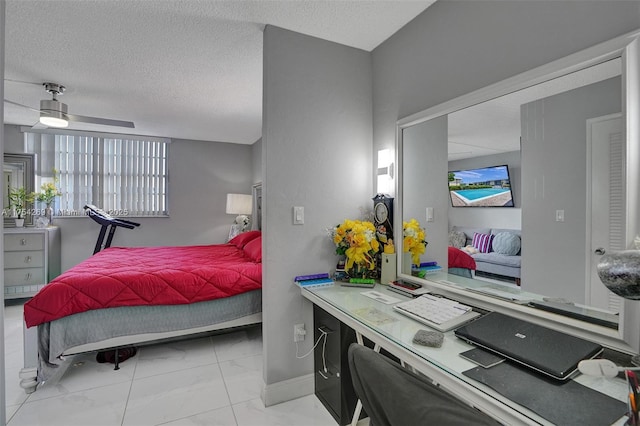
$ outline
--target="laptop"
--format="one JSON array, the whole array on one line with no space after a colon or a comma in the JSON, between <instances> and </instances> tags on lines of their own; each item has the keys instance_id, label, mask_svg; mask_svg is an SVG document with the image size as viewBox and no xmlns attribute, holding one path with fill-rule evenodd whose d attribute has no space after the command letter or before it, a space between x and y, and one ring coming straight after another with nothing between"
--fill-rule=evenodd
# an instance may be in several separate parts
<instances>
[{"instance_id":1,"label":"laptop","mask_svg":"<svg viewBox=\"0 0 640 426\"><path fill-rule=\"evenodd\" d=\"M558 380L566 380L574 373L580 360L590 359L602 353L603 349L601 345L526 321L497 312L492 312L454 331L456 336L472 344L482 347Z\"/></svg>"}]
</instances>

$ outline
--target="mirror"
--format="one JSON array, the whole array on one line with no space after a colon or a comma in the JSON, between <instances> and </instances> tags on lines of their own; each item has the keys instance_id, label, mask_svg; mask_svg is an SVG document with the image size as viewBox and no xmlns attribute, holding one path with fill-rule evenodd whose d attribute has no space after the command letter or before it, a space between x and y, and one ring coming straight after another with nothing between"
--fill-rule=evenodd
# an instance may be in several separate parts
<instances>
[{"instance_id":1,"label":"mirror","mask_svg":"<svg viewBox=\"0 0 640 426\"><path fill-rule=\"evenodd\" d=\"M636 34L599 46L398 121L397 153L399 170L397 194L399 215L405 222L415 217L427 231L428 248L421 260L448 266L449 233L454 226L466 234L465 246L479 229L514 230L521 238L520 268L517 274L496 267L497 273L478 273L463 278L451 275L424 277L432 284L436 281L446 291L472 290L494 299L498 305L509 299L516 310L548 319L558 318L547 305L560 304L564 315L589 322L586 328L601 333L613 346L638 351L638 307L610 293L598 279L594 269L602 250L621 250L627 247L637 231L637 176L640 171L634 157L638 144L636 124L625 127L629 105L637 102L637 94L630 90L630 82L637 81L637 71L628 66L637 53ZM450 171L464 171L483 176L475 180L501 193L506 192L503 178L501 186L478 171L504 165L508 166L510 182L506 185L513 195L513 207L476 207L470 196L467 208L452 201L449 186L463 182L461 176L451 177ZM602 124L618 126L607 131L607 144L599 143ZM426 222L425 208L434 208L434 222ZM399 276L407 278L411 272L399 266ZM402 232L400 222L394 232ZM487 200L495 195L483 195Z\"/></svg>"},{"instance_id":2,"label":"mirror","mask_svg":"<svg viewBox=\"0 0 640 426\"><path fill-rule=\"evenodd\" d=\"M5 209L9 206L8 195L11 188L17 188L24 187L27 193L34 193L34 154L16 154L4 153L3 176L3 208ZM10 212L9 214L4 214L4 227L15 227L15 221ZM27 214L24 219L24 225L29 226L33 225L34 219L32 214ZM26 208L27 212L33 211L33 203L28 203Z\"/></svg>"}]
</instances>

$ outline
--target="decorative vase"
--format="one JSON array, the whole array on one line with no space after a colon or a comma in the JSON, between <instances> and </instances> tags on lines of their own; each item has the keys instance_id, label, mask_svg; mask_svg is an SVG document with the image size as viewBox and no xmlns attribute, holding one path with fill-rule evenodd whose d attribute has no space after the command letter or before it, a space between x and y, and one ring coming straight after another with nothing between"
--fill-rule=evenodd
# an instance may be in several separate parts
<instances>
[{"instance_id":1,"label":"decorative vase","mask_svg":"<svg viewBox=\"0 0 640 426\"><path fill-rule=\"evenodd\" d=\"M355 262L351 268L347 270L347 275L351 278L369 278L371 274L371 273L369 269L366 265L361 265L356 263Z\"/></svg>"},{"instance_id":2,"label":"decorative vase","mask_svg":"<svg viewBox=\"0 0 640 426\"><path fill-rule=\"evenodd\" d=\"M381 278L380 280L381 284L388 284L391 282L396 280L397 276L397 272L396 268L397 266L396 259L396 255L394 252L393 254L383 253L381 256Z\"/></svg>"},{"instance_id":3,"label":"decorative vase","mask_svg":"<svg viewBox=\"0 0 640 426\"><path fill-rule=\"evenodd\" d=\"M48 225L51 226L52 224L53 208L52 210L51 203L47 203L45 209L45 216L48 220Z\"/></svg>"},{"instance_id":4,"label":"decorative vase","mask_svg":"<svg viewBox=\"0 0 640 426\"><path fill-rule=\"evenodd\" d=\"M607 288L617 295L626 299L635 300L640 300L640 250L624 250L610 253L603 256L597 266L597 271L600 279Z\"/></svg>"},{"instance_id":5,"label":"decorative vase","mask_svg":"<svg viewBox=\"0 0 640 426\"><path fill-rule=\"evenodd\" d=\"M25 227L24 226L24 218L15 218L15 226L19 228Z\"/></svg>"},{"instance_id":6,"label":"decorative vase","mask_svg":"<svg viewBox=\"0 0 640 426\"><path fill-rule=\"evenodd\" d=\"M405 252L407 253L403 253L402 259L403 261L402 272L405 274L411 275L412 269L412 254L409 252Z\"/></svg>"}]
</instances>

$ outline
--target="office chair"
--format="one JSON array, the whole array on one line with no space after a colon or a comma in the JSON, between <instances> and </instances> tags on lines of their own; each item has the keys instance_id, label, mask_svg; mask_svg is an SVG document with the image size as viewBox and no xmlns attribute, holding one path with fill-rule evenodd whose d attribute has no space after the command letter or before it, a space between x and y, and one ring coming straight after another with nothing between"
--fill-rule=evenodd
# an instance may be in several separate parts
<instances>
[{"instance_id":1,"label":"office chair","mask_svg":"<svg viewBox=\"0 0 640 426\"><path fill-rule=\"evenodd\" d=\"M364 346L353 343L348 350L348 361L354 389L370 419L370 426L441 425L500 425L495 420L457 399L431 383L424 377L419 376L386 357Z\"/></svg>"}]
</instances>

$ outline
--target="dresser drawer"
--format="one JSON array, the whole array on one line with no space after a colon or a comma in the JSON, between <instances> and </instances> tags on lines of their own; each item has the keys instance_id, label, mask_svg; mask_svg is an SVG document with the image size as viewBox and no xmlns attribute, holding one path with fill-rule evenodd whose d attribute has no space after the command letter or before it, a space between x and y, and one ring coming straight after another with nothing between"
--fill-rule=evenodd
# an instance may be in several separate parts
<instances>
[{"instance_id":1,"label":"dresser drawer","mask_svg":"<svg viewBox=\"0 0 640 426\"><path fill-rule=\"evenodd\" d=\"M4 271L4 285L7 286L14 285L37 284L41 284L46 283L45 278L45 272L44 268L23 268L19 269L8 269Z\"/></svg>"},{"instance_id":2,"label":"dresser drawer","mask_svg":"<svg viewBox=\"0 0 640 426\"><path fill-rule=\"evenodd\" d=\"M26 233L22 234L4 234L4 252L13 251L19 251L40 250L44 249L44 234L29 234Z\"/></svg>"},{"instance_id":3,"label":"dresser drawer","mask_svg":"<svg viewBox=\"0 0 640 426\"><path fill-rule=\"evenodd\" d=\"M44 257L44 251L40 250L41 251L18 251L6 252L4 257L5 261L5 269L22 268L30 268L43 267L45 266Z\"/></svg>"}]
</instances>

